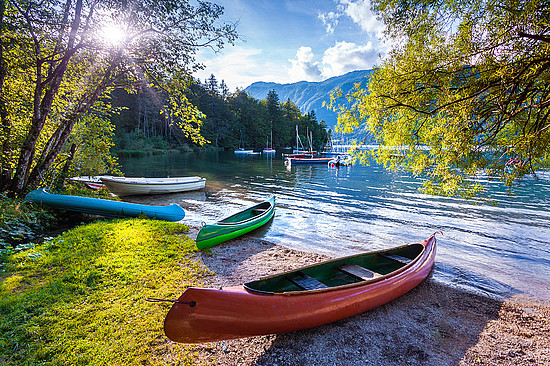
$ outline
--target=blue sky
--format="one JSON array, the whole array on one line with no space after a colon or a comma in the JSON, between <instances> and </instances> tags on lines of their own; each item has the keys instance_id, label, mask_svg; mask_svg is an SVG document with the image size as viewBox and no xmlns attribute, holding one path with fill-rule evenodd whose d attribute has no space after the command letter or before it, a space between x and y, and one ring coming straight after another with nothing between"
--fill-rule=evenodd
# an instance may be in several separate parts
<instances>
[{"instance_id":1,"label":"blue sky","mask_svg":"<svg viewBox=\"0 0 550 366\"><path fill-rule=\"evenodd\" d=\"M215 75L218 81L224 80L232 92L236 87L244 88L256 81L271 81L281 83L290 83L304 80L309 81L319 81L354 70L369 69L380 62L379 56L386 53L387 47L380 41L383 28L370 11L370 0L213 0L218 4L223 6L225 10L222 20L229 22L238 22L238 31L241 37L233 46L228 46L220 52L216 53L209 49L200 50L197 59L205 65L206 69L194 75L203 80L211 74Z\"/></svg>"}]
</instances>

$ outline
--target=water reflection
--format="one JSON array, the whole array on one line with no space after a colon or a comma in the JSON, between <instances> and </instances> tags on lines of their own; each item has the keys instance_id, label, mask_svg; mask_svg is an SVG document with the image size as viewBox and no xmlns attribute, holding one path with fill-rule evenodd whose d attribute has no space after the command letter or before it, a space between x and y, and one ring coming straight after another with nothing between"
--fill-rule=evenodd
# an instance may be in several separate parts
<instances>
[{"instance_id":1,"label":"water reflection","mask_svg":"<svg viewBox=\"0 0 550 366\"><path fill-rule=\"evenodd\" d=\"M442 230L444 235L438 239L438 253L435 279L489 294L510 294L521 291L550 301L550 294L547 290L550 284L550 201L550 179L527 179L520 182L512 197L497 181L486 180L492 196L500 200L497 206L471 204L461 199L429 196L418 193L421 182L408 174L397 172L390 173L377 166L351 166L334 169L324 165L285 167L279 154L236 157L232 152L224 153L189 153L120 160L122 170L128 176L143 176L152 177L198 175L207 178L206 190L173 195L129 198L133 201L160 204L179 203L186 211L185 222L194 225L217 220L273 194L277 197L276 215L269 229L262 234L264 239L289 247L339 256L423 240L437 230Z\"/></svg>"}]
</instances>

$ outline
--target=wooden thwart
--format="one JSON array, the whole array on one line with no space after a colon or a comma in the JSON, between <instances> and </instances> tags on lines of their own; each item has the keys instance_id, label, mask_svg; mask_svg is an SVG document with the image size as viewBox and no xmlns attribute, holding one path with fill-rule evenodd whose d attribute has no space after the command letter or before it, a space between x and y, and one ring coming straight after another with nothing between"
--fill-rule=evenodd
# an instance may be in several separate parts
<instances>
[{"instance_id":1,"label":"wooden thwart","mask_svg":"<svg viewBox=\"0 0 550 366\"><path fill-rule=\"evenodd\" d=\"M291 276L287 276L286 279L293 283L295 285L305 290L313 290L317 289L328 288L328 286L316 279L300 272L299 272Z\"/></svg>"},{"instance_id":2,"label":"wooden thwart","mask_svg":"<svg viewBox=\"0 0 550 366\"><path fill-rule=\"evenodd\" d=\"M393 254L380 254L382 257L396 261L406 265L413 261L412 259L404 257L399 255Z\"/></svg>"},{"instance_id":3,"label":"wooden thwart","mask_svg":"<svg viewBox=\"0 0 550 366\"><path fill-rule=\"evenodd\" d=\"M345 273L363 280L369 280L378 277L383 276L378 273L361 266L353 264L345 264L335 268Z\"/></svg>"}]
</instances>

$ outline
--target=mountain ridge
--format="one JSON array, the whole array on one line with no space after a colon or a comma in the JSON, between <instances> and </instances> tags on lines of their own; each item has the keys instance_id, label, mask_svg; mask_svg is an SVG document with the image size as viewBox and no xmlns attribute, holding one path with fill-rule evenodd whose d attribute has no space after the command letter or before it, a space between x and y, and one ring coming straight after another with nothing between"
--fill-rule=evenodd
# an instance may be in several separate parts
<instances>
[{"instance_id":1,"label":"mountain ridge","mask_svg":"<svg viewBox=\"0 0 550 366\"><path fill-rule=\"evenodd\" d=\"M324 120L328 127L333 129L337 121L337 114L322 106L323 102L330 103L330 92L338 87L342 90L344 94L350 91L356 83L360 82L362 87L365 87L373 70L355 70L339 76L332 77L323 81L315 82L299 81L299 82L283 84L272 82L256 82L243 89L253 97L257 99L265 99L270 90L274 90L278 95L281 102L291 99L298 106L303 113L314 111L319 121Z\"/></svg>"}]
</instances>

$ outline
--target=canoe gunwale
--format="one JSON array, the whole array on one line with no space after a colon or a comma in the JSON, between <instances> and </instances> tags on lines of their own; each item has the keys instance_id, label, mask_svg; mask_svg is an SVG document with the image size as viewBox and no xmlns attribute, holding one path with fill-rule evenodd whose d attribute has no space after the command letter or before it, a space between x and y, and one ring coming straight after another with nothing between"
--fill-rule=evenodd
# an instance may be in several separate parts
<instances>
[{"instance_id":1,"label":"canoe gunwale","mask_svg":"<svg viewBox=\"0 0 550 366\"><path fill-rule=\"evenodd\" d=\"M254 206L234 214L213 224L204 226L216 226L214 225L226 226L241 225L249 222L258 220L264 216L266 216L270 214L272 210L273 206L269 200L266 201ZM269 207L264 212L249 218L248 219L235 222L226 222L226 220L245 212L254 210L265 203L269 203Z\"/></svg>"},{"instance_id":2,"label":"canoe gunwale","mask_svg":"<svg viewBox=\"0 0 550 366\"><path fill-rule=\"evenodd\" d=\"M419 261L426 251L425 245L422 249L411 262L395 270L384 275L361 281L337 286L331 286L326 288L322 288L310 290L302 290L279 292L273 292L255 289L248 286L248 283L266 280L279 277L287 276L294 273L330 263L338 261L344 261L348 259L362 256L366 253L352 255L322 262L303 267L298 270L293 270L266 277L261 278L257 280L248 282L242 285L245 290L250 293L255 294L282 295L288 296L305 295L315 293L335 291L354 287L367 285L378 282L384 281L396 276L405 271ZM418 245L418 243L407 244L397 247L370 252L367 255L375 255ZM427 240L433 240L431 238Z\"/></svg>"}]
</instances>

